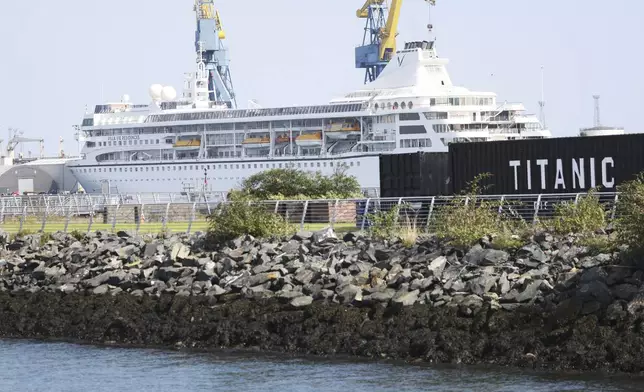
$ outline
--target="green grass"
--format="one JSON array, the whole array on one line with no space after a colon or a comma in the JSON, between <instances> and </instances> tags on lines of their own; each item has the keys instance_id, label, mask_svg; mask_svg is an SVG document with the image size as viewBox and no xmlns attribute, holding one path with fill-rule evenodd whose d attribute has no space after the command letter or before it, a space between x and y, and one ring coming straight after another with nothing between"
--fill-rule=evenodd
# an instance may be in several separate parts
<instances>
[{"instance_id":1,"label":"green grass","mask_svg":"<svg viewBox=\"0 0 644 392\"><path fill-rule=\"evenodd\" d=\"M154 233L159 233L163 231L163 224L159 222L154 222L150 223L141 223L139 227L139 233L147 234ZM88 231L89 224L89 220L84 221L72 220L68 225L67 232L71 232L76 230L83 233ZM184 222L170 222L166 224L166 231L177 233L186 232L190 223L186 221ZM65 227L65 220L56 220L46 223L44 232L49 233L64 231ZM42 221L31 219L27 219L23 224L22 231L37 232L41 230L42 226ZM0 225L1 229L14 234L20 232L20 222L16 220L12 220ZM337 223L334 226L336 232L341 233L358 230L355 223ZM116 231L136 231L137 225L133 223L123 223L117 222L113 229ZM192 223L191 232L204 231L208 229L208 222L205 220L197 220ZM91 231L112 231L112 223L105 224L101 222L94 222L91 227ZM323 229L331 225L327 223L304 224L303 230L314 231Z\"/></svg>"}]
</instances>

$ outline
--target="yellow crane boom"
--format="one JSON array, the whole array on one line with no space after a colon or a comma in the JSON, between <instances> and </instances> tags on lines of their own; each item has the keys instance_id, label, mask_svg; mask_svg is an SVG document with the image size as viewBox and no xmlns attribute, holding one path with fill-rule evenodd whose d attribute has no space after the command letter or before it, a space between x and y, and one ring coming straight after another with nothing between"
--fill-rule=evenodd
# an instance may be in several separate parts
<instances>
[{"instance_id":1,"label":"yellow crane boom","mask_svg":"<svg viewBox=\"0 0 644 392\"><path fill-rule=\"evenodd\" d=\"M391 0L391 4L389 8L389 12L385 26L379 32L380 43L379 48L379 61L389 61L396 51L396 37L398 33L398 27L403 0ZM369 8L373 5L382 5L386 0L366 0L364 4L356 13L357 17L363 19L369 17ZM436 4L436 0L424 0L428 3L433 6Z\"/></svg>"},{"instance_id":2,"label":"yellow crane boom","mask_svg":"<svg viewBox=\"0 0 644 392\"><path fill-rule=\"evenodd\" d=\"M366 0L365 3L362 8L358 9L356 13L357 17L362 19L367 18L368 18L369 14L369 7L372 5L381 5L383 4L385 0Z\"/></svg>"}]
</instances>

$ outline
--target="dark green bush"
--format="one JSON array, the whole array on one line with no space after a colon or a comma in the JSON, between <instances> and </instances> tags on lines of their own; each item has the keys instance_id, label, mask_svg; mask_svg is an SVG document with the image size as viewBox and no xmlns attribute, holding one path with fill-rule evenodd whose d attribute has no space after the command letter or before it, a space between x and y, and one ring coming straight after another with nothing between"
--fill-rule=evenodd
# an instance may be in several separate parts
<instances>
[{"instance_id":1,"label":"dark green bush","mask_svg":"<svg viewBox=\"0 0 644 392\"><path fill-rule=\"evenodd\" d=\"M362 197L360 185L356 178L346 174L346 167L338 167L332 175L326 176L318 172L314 173L291 168L266 170L249 177L243 181L240 188L230 192L229 200L284 200L313 199L336 199Z\"/></svg>"},{"instance_id":2,"label":"dark green bush","mask_svg":"<svg viewBox=\"0 0 644 392\"><path fill-rule=\"evenodd\" d=\"M466 247L473 245L483 237L487 235L493 235L503 238L509 238L514 233L525 227L525 222L517 220L511 220L501 212L502 202L494 200L486 200L480 196L482 191L481 182L490 176L486 173L478 176L471 182L468 188L461 197L451 199L448 204L437 209L434 219L436 230L436 235L440 238L445 239L455 246Z\"/></svg>"},{"instance_id":3,"label":"dark green bush","mask_svg":"<svg viewBox=\"0 0 644 392\"><path fill-rule=\"evenodd\" d=\"M620 242L629 246L633 249L640 250L644 250L644 174L639 174L635 180L623 184L618 187L619 196L616 208L616 220L615 225L617 232L617 236Z\"/></svg>"},{"instance_id":4,"label":"dark green bush","mask_svg":"<svg viewBox=\"0 0 644 392\"><path fill-rule=\"evenodd\" d=\"M282 237L290 235L295 232L295 228L291 225L279 215L269 211L266 206L259 203L253 203L246 201L234 201L232 202L219 204L208 218L209 224L209 234L211 238L216 241L228 241L243 235L251 235L258 238L267 238Z\"/></svg>"},{"instance_id":5,"label":"dark green bush","mask_svg":"<svg viewBox=\"0 0 644 392\"><path fill-rule=\"evenodd\" d=\"M576 203L572 202L566 202L560 203L555 206L555 212L553 220L554 229L556 233L563 234L573 233L578 234L591 234L606 228L606 211L594 189L589 191L587 195L580 196Z\"/></svg>"}]
</instances>

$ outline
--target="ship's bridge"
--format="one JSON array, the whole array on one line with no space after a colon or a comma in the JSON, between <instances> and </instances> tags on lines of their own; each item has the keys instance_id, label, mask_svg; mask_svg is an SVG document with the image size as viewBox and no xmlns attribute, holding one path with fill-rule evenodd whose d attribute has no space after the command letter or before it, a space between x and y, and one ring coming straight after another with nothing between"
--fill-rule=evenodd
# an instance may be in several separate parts
<instances>
[{"instance_id":1,"label":"ship's bridge","mask_svg":"<svg viewBox=\"0 0 644 392\"><path fill-rule=\"evenodd\" d=\"M477 97L476 101L471 99L472 104L495 105L496 94L489 92L474 92L464 87L454 86L447 70L448 59L438 57L433 42L427 41L407 42L403 49L399 50L377 79L363 87L331 101L333 103L356 102L390 100L396 98L425 98L434 97L436 101L452 98L452 103L456 106L463 105L459 102L471 101L465 98Z\"/></svg>"}]
</instances>

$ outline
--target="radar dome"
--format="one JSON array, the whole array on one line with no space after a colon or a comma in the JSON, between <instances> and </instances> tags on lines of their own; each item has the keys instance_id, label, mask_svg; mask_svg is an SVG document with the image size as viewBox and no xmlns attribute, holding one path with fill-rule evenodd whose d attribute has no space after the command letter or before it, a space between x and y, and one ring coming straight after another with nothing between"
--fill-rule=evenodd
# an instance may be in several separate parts
<instances>
[{"instance_id":1,"label":"radar dome","mask_svg":"<svg viewBox=\"0 0 644 392\"><path fill-rule=\"evenodd\" d=\"M171 86L165 86L167 87L163 87L162 91L161 96L164 101L171 101L175 99L177 95L177 93L175 89Z\"/></svg>"},{"instance_id":2,"label":"radar dome","mask_svg":"<svg viewBox=\"0 0 644 392\"><path fill-rule=\"evenodd\" d=\"M149 93L151 97L154 101L158 101L162 98L163 86L159 84L152 84L154 85L150 86Z\"/></svg>"}]
</instances>

